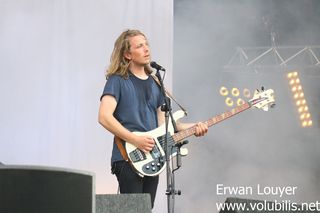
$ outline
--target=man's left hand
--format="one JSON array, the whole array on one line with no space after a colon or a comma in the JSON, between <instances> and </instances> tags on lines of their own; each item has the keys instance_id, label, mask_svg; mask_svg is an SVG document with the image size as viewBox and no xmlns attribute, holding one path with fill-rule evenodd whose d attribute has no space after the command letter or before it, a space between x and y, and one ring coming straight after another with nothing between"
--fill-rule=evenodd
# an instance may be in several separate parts
<instances>
[{"instance_id":1,"label":"man's left hand","mask_svg":"<svg viewBox=\"0 0 320 213\"><path fill-rule=\"evenodd\" d=\"M204 136L207 132L208 130L208 126L207 124L202 122L198 122L196 125L195 134L196 137Z\"/></svg>"}]
</instances>

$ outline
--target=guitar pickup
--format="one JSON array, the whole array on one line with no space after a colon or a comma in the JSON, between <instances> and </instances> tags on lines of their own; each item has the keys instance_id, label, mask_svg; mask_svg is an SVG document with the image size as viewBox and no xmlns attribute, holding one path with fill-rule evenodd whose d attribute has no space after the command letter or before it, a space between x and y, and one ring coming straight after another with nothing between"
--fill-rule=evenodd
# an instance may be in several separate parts
<instances>
[{"instance_id":1,"label":"guitar pickup","mask_svg":"<svg viewBox=\"0 0 320 213\"><path fill-rule=\"evenodd\" d=\"M141 161L146 159L146 157L145 153L138 149L135 149L135 150L129 153L130 158L132 162L136 162Z\"/></svg>"},{"instance_id":2,"label":"guitar pickup","mask_svg":"<svg viewBox=\"0 0 320 213\"><path fill-rule=\"evenodd\" d=\"M150 153L153 158L153 159L157 159L161 157L161 153L156 144Z\"/></svg>"}]
</instances>

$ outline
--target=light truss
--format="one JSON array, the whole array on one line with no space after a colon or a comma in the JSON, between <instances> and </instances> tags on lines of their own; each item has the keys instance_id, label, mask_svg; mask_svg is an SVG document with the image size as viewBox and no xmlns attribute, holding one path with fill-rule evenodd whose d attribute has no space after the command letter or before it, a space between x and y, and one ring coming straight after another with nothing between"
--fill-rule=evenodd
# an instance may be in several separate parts
<instances>
[{"instance_id":1,"label":"light truss","mask_svg":"<svg viewBox=\"0 0 320 213\"><path fill-rule=\"evenodd\" d=\"M275 70L283 70L283 68L287 70L289 69L312 70L314 74L320 75L320 46L281 46L279 47L274 46L270 47L237 47L235 53L224 68L227 71L235 71L239 69L244 70L253 70L249 68L252 68L257 72L267 69L270 71Z\"/></svg>"}]
</instances>

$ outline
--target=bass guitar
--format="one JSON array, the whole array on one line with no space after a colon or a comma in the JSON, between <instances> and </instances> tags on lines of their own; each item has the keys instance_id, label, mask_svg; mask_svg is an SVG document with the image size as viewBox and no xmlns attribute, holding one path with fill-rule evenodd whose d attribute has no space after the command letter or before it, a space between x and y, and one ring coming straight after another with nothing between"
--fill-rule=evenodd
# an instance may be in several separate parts
<instances>
[{"instance_id":1,"label":"bass guitar","mask_svg":"<svg viewBox=\"0 0 320 213\"><path fill-rule=\"evenodd\" d=\"M147 135L152 137L155 141L155 145L153 149L149 152L145 153L130 143L126 142L125 147L128 157L133 167L139 175L144 176L155 176L159 174L164 170L166 165L165 148L165 126L164 124L153 130L146 132L134 132L134 134L139 135ZM242 112L252 107L268 111L269 107L275 105L274 91L271 89L264 91L260 91L256 90L254 94L252 99L237 107L229 111L220 114L216 116L211 118L204 122L210 127L233 116ZM177 148L176 144L183 142L185 138L192 136L195 132L196 127L194 126L182 131L175 133L170 119L169 122L169 132L167 142L169 143L170 151L170 159L177 154ZM173 114L173 119L176 121L181 118L186 114L180 110Z\"/></svg>"}]
</instances>

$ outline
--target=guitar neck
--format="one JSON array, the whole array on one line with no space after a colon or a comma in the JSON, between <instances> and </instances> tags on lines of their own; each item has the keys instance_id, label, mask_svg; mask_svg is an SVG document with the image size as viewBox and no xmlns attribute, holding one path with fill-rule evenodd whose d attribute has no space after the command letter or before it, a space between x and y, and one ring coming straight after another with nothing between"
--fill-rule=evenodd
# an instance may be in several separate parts
<instances>
[{"instance_id":1,"label":"guitar neck","mask_svg":"<svg viewBox=\"0 0 320 213\"><path fill-rule=\"evenodd\" d=\"M250 108L251 107L251 103L250 105L248 102L244 104L232 109L232 110L222 113L216 116L211 118L208 120L203 123L205 123L210 127L233 116ZM177 133L172 136L174 141L178 143L184 139L191 136L195 134L196 128L196 126L193 126L187 129Z\"/></svg>"}]
</instances>

